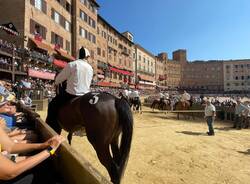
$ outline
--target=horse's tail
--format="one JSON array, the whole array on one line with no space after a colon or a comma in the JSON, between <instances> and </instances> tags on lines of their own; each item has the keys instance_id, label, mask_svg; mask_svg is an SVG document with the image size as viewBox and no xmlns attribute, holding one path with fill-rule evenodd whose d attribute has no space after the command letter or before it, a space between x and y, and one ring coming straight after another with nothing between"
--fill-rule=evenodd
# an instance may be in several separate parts
<instances>
[{"instance_id":1,"label":"horse's tail","mask_svg":"<svg viewBox=\"0 0 250 184\"><path fill-rule=\"evenodd\" d=\"M133 131L133 117L129 104L126 99L122 97L121 99L116 99L115 104L115 106L117 110L119 118L119 124L121 125L122 129L122 134L120 146L120 157L118 165L118 173L120 178L121 178L124 172L127 162L128 159L131 146L132 137Z\"/></svg>"}]
</instances>

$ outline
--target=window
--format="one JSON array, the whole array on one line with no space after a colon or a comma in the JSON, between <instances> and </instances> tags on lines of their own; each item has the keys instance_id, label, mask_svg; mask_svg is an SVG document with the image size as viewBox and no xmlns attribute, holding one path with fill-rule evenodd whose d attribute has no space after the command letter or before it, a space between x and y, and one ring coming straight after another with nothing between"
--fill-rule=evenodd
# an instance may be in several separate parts
<instances>
[{"instance_id":1,"label":"window","mask_svg":"<svg viewBox=\"0 0 250 184\"><path fill-rule=\"evenodd\" d=\"M65 6L66 10L67 11L70 13L71 13L71 6L67 1L66 3L66 8Z\"/></svg>"},{"instance_id":2,"label":"window","mask_svg":"<svg viewBox=\"0 0 250 184\"><path fill-rule=\"evenodd\" d=\"M80 28L80 34L82 37L87 39L88 38L88 34L87 30L86 30L81 27Z\"/></svg>"},{"instance_id":3,"label":"window","mask_svg":"<svg viewBox=\"0 0 250 184\"><path fill-rule=\"evenodd\" d=\"M40 10L42 11L42 0L35 0L35 7Z\"/></svg>"},{"instance_id":4,"label":"window","mask_svg":"<svg viewBox=\"0 0 250 184\"><path fill-rule=\"evenodd\" d=\"M94 51L92 50L91 49L90 54L92 59L94 59Z\"/></svg>"},{"instance_id":5,"label":"window","mask_svg":"<svg viewBox=\"0 0 250 184\"><path fill-rule=\"evenodd\" d=\"M70 51L70 42L66 40L66 49L69 53Z\"/></svg>"},{"instance_id":6,"label":"window","mask_svg":"<svg viewBox=\"0 0 250 184\"><path fill-rule=\"evenodd\" d=\"M63 38L55 33L53 32L51 32L51 42L52 44L56 44L60 46L62 49L63 47Z\"/></svg>"},{"instance_id":7,"label":"window","mask_svg":"<svg viewBox=\"0 0 250 184\"><path fill-rule=\"evenodd\" d=\"M238 76L237 77L236 75L235 80L238 80Z\"/></svg>"},{"instance_id":8,"label":"window","mask_svg":"<svg viewBox=\"0 0 250 184\"><path fill-rule=\"evenodd\" d=\"M67 21L65 21L65 29L68 31L70 31L70 23Z\"/></svg>"},{"instance_id":9,"label":"window","mask_svg":"<svg viewBox=\"0 0 250 184\"><path fill-rule=\"evenodd\" d=\"M119 74L119 80L122 80L122 76L123 75Z\"/></svg>"},{"instance_id":10,"label":"window","mask_svg":"<svg viewBox=\"0 0 250 184\"><path fill-rule=\"evenodd\" d=\"M101 53L101 48L98 47L97 50L97 55L99 55L100 57Z\"/></svg>"},{"instance_id":11,"label":"window","mask_svg":"<svg viewBox=\"0 0 250 184\"><path fill-rule=\"evenodd\" d=\"M55 22L59 24L60 22L60 16L55 10L54 13L54 18Z\"/></svg>"},{"instance_id":12,"label":"window","mask_svg":"<svg viewBox=\"0 0 250 184\"><path fill-rule=\"evenodd\" d=\"M32 19L30 19L30 32L31 34L40 36L44 39L46 39L46 37L47 29L43 26L40 24L39 24Z\"/></svg>"},{"instance_id":13,"label":"window","mask_svg":"<svg viewBox=\"0 0 250 184\"><path fill-rule=\"evenodd\" d=\"M244 80L244 76L241 76L241 79Z\"/></svg>"}]
</instances>

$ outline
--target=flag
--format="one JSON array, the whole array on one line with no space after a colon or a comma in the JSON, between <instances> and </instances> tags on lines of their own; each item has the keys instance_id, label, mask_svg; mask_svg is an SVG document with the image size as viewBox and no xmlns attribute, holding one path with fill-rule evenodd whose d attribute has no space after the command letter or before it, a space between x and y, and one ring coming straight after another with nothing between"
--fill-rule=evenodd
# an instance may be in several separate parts
<instances>
[{"instance_id":1,"label":"flag","mask_svg":"<svg viewBox=\"0 0 250 184\"><path fill-rule=\"evenodd\" d=\"M4 24L0 25L0 29L2 29L7 32L7 33L12 35L19 36L20 33L18 32L13 23L6 23L8 24Z\"/></svg>"}]
</instances>

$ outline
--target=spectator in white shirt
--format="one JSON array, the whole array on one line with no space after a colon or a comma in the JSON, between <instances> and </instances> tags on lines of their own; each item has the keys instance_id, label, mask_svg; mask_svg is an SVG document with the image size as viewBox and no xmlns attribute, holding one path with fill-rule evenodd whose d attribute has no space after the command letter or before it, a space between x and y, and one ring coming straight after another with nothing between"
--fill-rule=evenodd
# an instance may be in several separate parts
<instances>
[{"instance_id":1,"label":"spectator in white shirt","mask_svg":"<svg viewBox=\"0 0 250 184\"><path fill-rule=\"evenodd\" d=\"M58 109L67 102L76 97L81 96L82 96L87 93L90 92L90 87L93 76L93 69L89 63L87 62L90 57L90 55L89 51L85 48L81 48L79 52L79 59L71 62L67 64L65 68L59 73L55 80L55 84L58 85L64 82L65 81L67 81L66 91L61 94L58 95L54 98L52 100L49 105L48 110L48 115L46 121L55 131L60 132L60 127L58 127L57 118Z\"/></svg>"},{"instance_id":2,"label":"spectator in white shirt","mask_svg":"<svg viewBox=\"0 0 250 184\"><path fill-rule=\"evenodd\" d=\"M205 119L206 119L209 131L206 133L210 136L214 135L214 132L213 125L216 114L216 110L214 105L212 104L210 99L209 98L206 102L205 113Z\"/></svg>"}]
</instances>

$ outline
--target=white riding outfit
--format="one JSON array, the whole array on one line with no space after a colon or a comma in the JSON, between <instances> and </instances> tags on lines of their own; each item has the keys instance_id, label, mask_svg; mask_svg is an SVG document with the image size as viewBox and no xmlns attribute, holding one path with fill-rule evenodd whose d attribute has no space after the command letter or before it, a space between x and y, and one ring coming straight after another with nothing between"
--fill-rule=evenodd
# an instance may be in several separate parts
<instances>
[{"instance_id":1,"label":"white riding outfit","mask_svg":"<svg viewBox=\"0 0 250 184\"><path fill-rule=\"evenodd\" d=\"M181 99L179 99L183 102L184 101L189 101L191 98L190 94L189 94L186 92L181 95Z\"/></svg>"}]
</instances>

